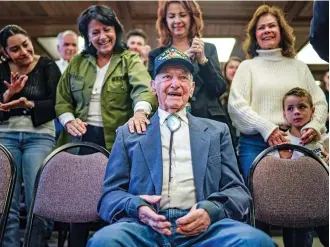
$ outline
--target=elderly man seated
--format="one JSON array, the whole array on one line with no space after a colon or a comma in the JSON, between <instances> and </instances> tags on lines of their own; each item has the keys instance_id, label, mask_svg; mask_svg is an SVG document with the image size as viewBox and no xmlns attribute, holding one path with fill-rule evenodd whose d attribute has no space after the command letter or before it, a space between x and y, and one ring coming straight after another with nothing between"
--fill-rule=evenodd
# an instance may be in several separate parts
<instances>
[{"instance_id":1,"label":"elderly man seated","mask_svg":"<svg viewBox=\"0 0 330 247\"><path fill-rule=\"evenodd\" d=\"M98 209L100 217L111 224L95 233L88 243L89 247L99 246L106 247L126 246L131 247L139 246L144 247L169 246L220 246L224 247L245 246L274 246L273 241L264 233L241 222L248 207L250 199L248 190L245 186L239 172L228 128L225 124L211 120L194 117L186 111L185 106L194 89L194 82L192 82L194 67L187 56L174 48L170 47L155 59L155 80L151 82L152 91L158 95L159 108L151 119L146 132L142 134L130 133L127 126L120 127L117 132L117 137L111 153L105 176L102 195L99 202Z\"/></svg>"}]
</instances>

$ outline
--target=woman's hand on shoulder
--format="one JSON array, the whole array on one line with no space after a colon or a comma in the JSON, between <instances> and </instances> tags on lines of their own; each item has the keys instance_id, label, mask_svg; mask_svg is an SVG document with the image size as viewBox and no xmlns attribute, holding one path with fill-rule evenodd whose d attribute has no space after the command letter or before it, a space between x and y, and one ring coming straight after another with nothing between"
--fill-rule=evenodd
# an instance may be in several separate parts
<instances>
[{"instance_id":1,"label":"woman's hand on shoulder","mask_svg":"<svg viewBox=\"0 0 330 247\"><path fill-rule=\"evenodd\" d=\"M87 123L82 121L81 119L77 118L75 119L70 121L65 124L65 128L67 132L73 136L81 136L85 134L87 130L86 126L88 125Z\"/></svg>"},{"instance_id":2,"label":"woman's hand on shoulder","mask_svg":"<svg viewBox=\"0 0 330 247\"><path fill-rule=\"evenodd\" d=\"M282 131L277 128L277 129L274 130L267 140L267 142L269 146L273 146L277 145L284 144L288 143L288 140L284 137L288 135L286 133Z\"/></svg>"},{"instance_id":3,"label":"woman's hand on shoulder","mask_svg":"<svg viewBox=\"0 0 330 247\"><path fill-rule=\"evenodd\" d=\"M140 134L141 134L147 130L147 128L146 126L150 124L150 120L147 117L143 110L137 110L132 118L129 119L128 124L129 129L131 133L134 133L136 128L137 133Z\"/></svg>"}]
</instances>

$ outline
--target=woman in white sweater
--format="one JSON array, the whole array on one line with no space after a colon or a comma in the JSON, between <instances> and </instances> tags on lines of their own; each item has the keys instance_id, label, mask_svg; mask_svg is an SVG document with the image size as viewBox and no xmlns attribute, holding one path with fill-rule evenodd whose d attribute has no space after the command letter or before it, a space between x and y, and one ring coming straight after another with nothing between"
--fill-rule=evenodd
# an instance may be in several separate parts
<instances>
[{"instance_id":1,"label":"woman in white sweater","mask_svg":"<svg viewBox=\"0 0 330 247\"><path fill-rule=\"evenodd\" d=\"M307 65L295 59L295 53L294 46L295 38L293 34L293 30L288 24L283 13L279 8L266 5L262 5L255 12L247 28L247 36L244 44L244 48L248 58L252 58L241 63L234 77L229 97L229 114L234 125L241 134L239 141L238 152L241 171L246 182L247 182L249 170L254 160L262 151L270 146L281 144L286 142L284 130L288 128L282 112L282 99L286 92L295 87L300 87L306 89L312 96L315 107L315 112L313 120L304 127L302 131L302 142L305 144L320 137L325 128L325 123L327 116L327 105L324 95L321 90L317 85Z\"/></svg>"},{"instance_id":2,"label":"woman in white sweater","mask_svg":"<svg viewBox=\"0 0 330 247\"><path fill-rule=\"evenodd\" d=\"M281 129L285 129L286 123L282 111L282 99L286 92L295 87L300 87L309 91L313 98L316 108L314 119L303 128L305 132L302 140L307 143L320 136L325 127L325 123L327 115L327 106L324 95L321 90L317 85L311 73L306 64L294 58L295 55L293 30L287 23L281 10L275 7L271 7L266 5L262 5L256 11L247 28L247 38L244 43L245 51L250 59L243 61L240 65L233 80L229 100L229 112L232 120L235 126L243 135L240 140L239 157L244 178L247 180L249 169L255 157L262 151L269 146L277 145L287 141L284 137L285 133Z\"/></svg>"}]
</instances>

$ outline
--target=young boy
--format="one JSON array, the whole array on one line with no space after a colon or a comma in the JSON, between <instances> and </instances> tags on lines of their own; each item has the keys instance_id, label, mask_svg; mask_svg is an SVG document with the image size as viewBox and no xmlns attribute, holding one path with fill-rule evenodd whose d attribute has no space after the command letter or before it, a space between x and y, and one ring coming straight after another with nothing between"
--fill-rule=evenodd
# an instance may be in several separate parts
<instances>
[{"instance_id":1,"label":"young boy","mask_svg":"<svg viewBox=\"0 0 330 247\"><path fill-rule=\"evenodd\" d=\"M328 155L325 153L323 145L321 141L312 141L304 145L302 143L301 138L302 134L301 131L304 126L311 121L315 110L310 93L304 89L296 87L287 92L283 98L282 104L284 117L290 125L290 129L286 131L288 143L303 146L311 151L322 159L327 164ZM313 241L313 229L307 228L301 228L297 229L293 228L286 228L283 232L283 238L286 245L291 246L291 243L299 241L298 246L311 246ZM305 155L302 153L297 151L285 150L278 151L271 153L276 157L291 159L300 157ZM320 238L324 239L323 232L328 230L324 228L317 229Z\"/></svg>"},{"instance_id":2,"label":"young boy","mask_svg":"<svg viewBox=\"0 0 330 247\"><path fill-rule=\"evenodd\" d=\"M296 87L292 89L286 93L283 99L283 114L285 118L291 127L287 132L287 137L289 143L302 146L301 139L301 131L304 126L312 119L315 108L313 105L312 98L308 91L304 89ZM303 145L303 146L311 151L318 156L327 163L328 161L328 156L325 151L322 141L313 141ZM288 150L284 150L279 152L279 157L288 159L293 158L297 158L303 156L303 154L299 152L295 151L293 153Z\"/></svg>"}]
</instances>

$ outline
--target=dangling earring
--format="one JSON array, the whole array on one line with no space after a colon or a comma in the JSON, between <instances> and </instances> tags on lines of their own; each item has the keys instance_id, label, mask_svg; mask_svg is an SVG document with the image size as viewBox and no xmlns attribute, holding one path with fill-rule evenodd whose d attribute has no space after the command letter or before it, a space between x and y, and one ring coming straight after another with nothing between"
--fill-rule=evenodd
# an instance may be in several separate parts
<instances>
[{"instance_id":1,"label":"dangling earring","mask_svg":"<svg viewBox=\"0 0 330 247\"><path fill-rule=\"evenodd\" d=\"M92 45L90 41L88 45L89 46L91 46Z\"/></svg>"}]
</instances>

